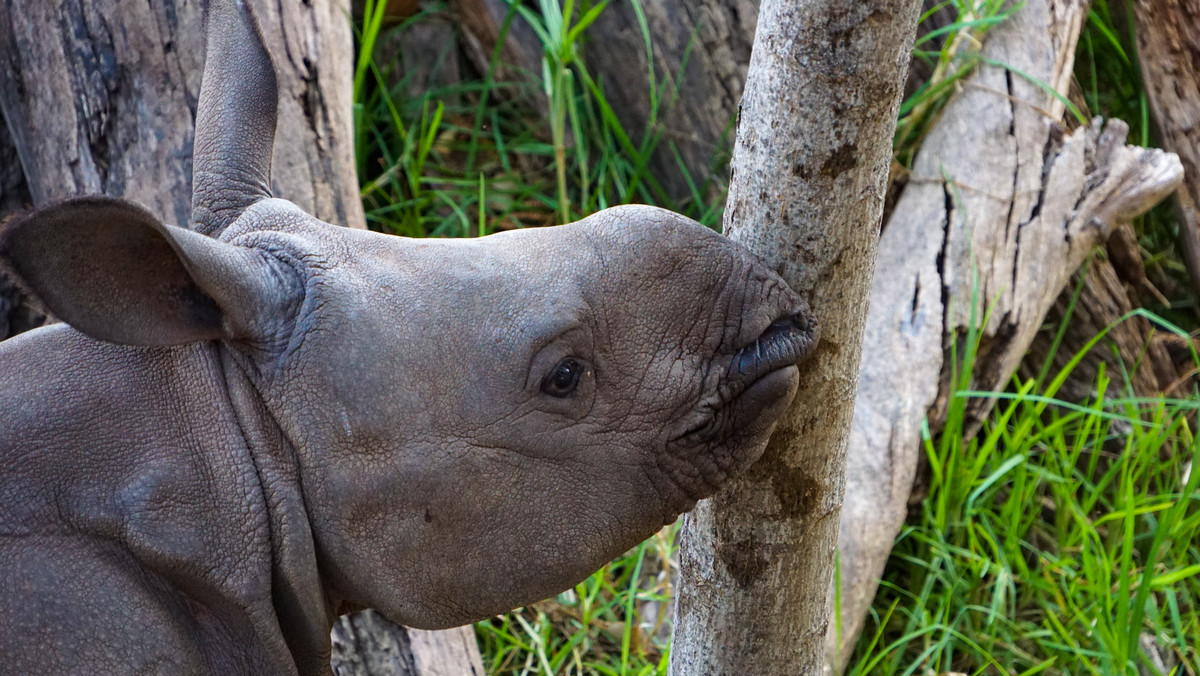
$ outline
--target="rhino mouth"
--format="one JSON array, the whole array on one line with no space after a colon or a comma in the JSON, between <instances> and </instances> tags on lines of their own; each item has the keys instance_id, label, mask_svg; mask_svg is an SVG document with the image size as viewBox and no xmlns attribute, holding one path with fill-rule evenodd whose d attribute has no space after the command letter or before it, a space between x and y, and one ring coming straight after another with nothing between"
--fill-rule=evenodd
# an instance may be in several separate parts
<instances>
[{"instance_id":1,"label":"rhino mouth","mask_svg":"<svg viewBox=\"0 0 1200 676\"><path fill-rule=\"evenodd\" d=\"M817 339L817 323L807 309L802 309L774 321L750 344L736 351L730 363L727 381L734 391L740 393L771 373L798 364L811 353Z\"/></svg>"},{"instance_id":2,"label":"rhino mouth","mask_svg":"<svg viewBox=\"0 0 1200 676\"><path fill-rule=\"evenodd\" d=\"M774 321L750 343L735 350L724 372L716 377L709 394L683 423L672 442L681 442L688 439L698 443L711 442L730 435L762 418L771 418L771 424L780 413L776 410L778 401L789 397L795 387L798 373L795 367L811 353L818 339L817 323L805 307Z\"/></svg>"},{"instance_id":3,"label":"rhino mouth","mask_svg":"<svg viewBox=\"0 0 1200 676\"><path fill-rule=\"evenodd\" d=\"M665 522L690 509L697 500L710 496L735 473L750 465L760 456L775 425L783 415L799 385L798 364L812 352L818 340L818 325L805 307L773 321L749 344L735 350L725 371L718 376L714 391L675 429L680 431L667 441L667 452L657 457L657 476L663 477L664 495L673 497Z\"/></svg>"}]
</instances>

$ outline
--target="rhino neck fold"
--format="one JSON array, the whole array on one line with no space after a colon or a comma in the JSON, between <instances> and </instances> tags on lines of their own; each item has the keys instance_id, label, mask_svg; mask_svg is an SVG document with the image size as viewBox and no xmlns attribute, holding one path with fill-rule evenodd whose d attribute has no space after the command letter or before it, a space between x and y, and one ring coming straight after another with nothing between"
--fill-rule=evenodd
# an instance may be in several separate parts
<instances>
[{"instance_id":1,"label":"rhino neck fold","mask_svg":"<svg viewBox=\"0 0 1200 676\"><path fill-rule=\"evenodd\" d=\"M268 514L272 555L272 598L281 629L296 662L299 673L328 673L330 656L329 635L336 615L335 602L326 596L318 567L312 530L295 449L269 411L249 374L254 370L246 367L243 356L221 348L221 365L229 398L259 477Z\"/></svg>"}]
</instances>

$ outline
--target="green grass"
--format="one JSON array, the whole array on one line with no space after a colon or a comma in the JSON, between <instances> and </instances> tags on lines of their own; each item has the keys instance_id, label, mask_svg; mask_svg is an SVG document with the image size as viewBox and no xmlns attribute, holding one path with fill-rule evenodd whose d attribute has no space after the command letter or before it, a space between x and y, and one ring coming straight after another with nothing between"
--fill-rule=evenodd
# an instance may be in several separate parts
<instances>
[{"instance_id":1,"label":"green grass","mask_svg":"<svg viewBox=\"0 0 1200 676\"><path fill-rule=\"evenodd\" d=\"M512 5L500 31L506 35L513 21L527 22L545 45L541 72L502 82L493 77L499 65L497 49L483 78L429 90L418 100L404 94L410 81L395 64L376 64L373 51L382 31L386 0L368 0L361 25L355 84L355 128L359 175L368 222L371 228L408 236L476 236L480 213L493 230L568 222L612 205L634 202L657 204L677 210L711 226L718 222L720 213L702 202L703 186L696 186L693 199L684 204L672 203L646 165L662 140L655 111L663 104L653 72L648 73L652 110L645 130L625 130L604 95L602 86L589 73L581 56L587 28L608 4L550 0ZM404 31L407 26L445 12L439 4L388 30ZM637 1L633 1L649 49L648 29ZM549 124L543 123L542 105L548 114Z\"/></svg>"},{"instance_id":2,"label":"green grass","mask_svg":"<svg viewBox=\"0 0 1200 676\"><path fill-rule=\"evenodd\" d=\"M1031 397L1033 383L1017 383L1017 396L1004 400L979 437L965 442L950 429L936 442L927 438L926 449L934 481L919 516L901 532L851 674L894 674L954 671L970 673L1136 674L1139 665L1149 666L1138 645L1143 632L1195 672L1200 633L1196 610L1200 555L1193 544L1200 533L1198 476L1185 471L1200 455L1187 419L1196 402L1099 398L1076 409L1045 396ZM971 395L959 392L956 403Z\"/></svg>"},{"instance_id":3,"label":"green grass","mask_svg":"<svg viewBox=\"0 0 1200 676\"><path fill-rule=\"evenodd\" d=\"M1175 657L1183 674L1200 667L1200 550L1199 473L1188 473L1200 453L1194 430L1199 399L1139 399L1122 390L1123 374L1099 373L1096 391L1119 393L1082 402L1058 401L1055 396L1074 363L1062 371L1013 382L1005 394L972 392L967 377L955 373L947 420L937 435L926 433L923 446L931 476L928 494L901 534L849 672L856 674L1132 674L1147 662L1138 644L1144 634ZM532 26L544 45L541 69L516 82L498 81L498 51L484 75L408 96L410 74L373 56L382 33L432 19L445 10L436 4L394 29L382 23L387 0L367 0L354 86L356 142L363 199L370 227L409 236L480 236L496 230L565 222L611 205L634 201L668 206L716 227L724 199L712 199L710 187L696 177L688 200L672 204L647 168L652 153L673 151L656 129L670 86L647 72L652 105L646 129L625 130L586 66L588 28L607 3L540 0L513 4L500 33L519 20ZM675 529L669 528L558 597L475 625L486 665L492 674L665 674ZM896 162L906 167L956 84L981 62L977 49L984 33L1012 13L1012 5L993 0L946 0L957 20L918 42L916 52L935 74L902 105L896 137ZM1136 142L1153 142L1131 34L1104 0L1096 0L1079 48L1077 115L1110 114L1130 121ZM1173 252L1173 220L1160 211L1138 224L1151 278L1165 289L1182 271ZM981 397L995 398L995 407L976 436L968 435L967 404ZM1171 320L1195 324L1193 300L1171 293L1171 307L1160 308ZM970 365L978 336L967 334L952 361ZM633 3L648 52L652 41L637 0L609 0Z\"/></svg>"},{"instance_id":4,"label":"green grass","mask_svg":"<svg viewBox=\"0 0 1200 676\"><path fill-rule=\"evenodd\" d=\"M573 588L550 600L475 625L486 666L489 674L592 674L605 676L626 675L644 676L665 673L668 651L669 618L674 562L674 541L678 528L672 525Z\"/></svg>"},{"instance_id":5,"label":"green grass","mask_svg":"<svg viewBox=\"0 0 1200 676\"><path fill-rule=\"evenodd\" d=\"M945 426L935 438L925 428L924 448L930 474L929 494L899 536L849 673L855 674L978 673L1015 674L1137 674L1140 667L1157 674L1139 644L1145 638L1159 646L1181 670L1168 673L1197 673L1200 642L1200 549L1200 474L1189 471L1200 457L1193 427L1200 399L1138 398L1128 392L1079 403L1056 400L1054 396L1087 352L1104 341L1106 330L1081 349L1058 374L1050 374L1048 359L1036 379L1014 379L1007 393L971 392L969 374L979 336L970 331L961 341L965 354L953 350L951 363L965 364L950 377L953 387ZM997 404L977 436L969 436L968 402L985 396ZM1094 391L1112 393L1110 376L1101 365ZM1146 311L1134 314L1176 333L1184 332Z\"/></svg>"}]
</instances>

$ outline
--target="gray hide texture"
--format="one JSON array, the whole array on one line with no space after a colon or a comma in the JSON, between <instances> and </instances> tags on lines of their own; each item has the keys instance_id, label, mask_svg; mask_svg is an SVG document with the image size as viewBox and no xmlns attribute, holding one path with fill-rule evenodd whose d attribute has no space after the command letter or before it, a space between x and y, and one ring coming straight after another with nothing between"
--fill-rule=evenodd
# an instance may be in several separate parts
<instances>
[{"instance_id":1,"label":"gray hide texture","mask_svg":"<svg viewBox=\"0 0 1200 676\"><path fill-rule=\"evenodd\" d=\"M140 206L104 197L82 197L29 215L0 230L0 262L64 324L35 330L0 345L0 656L10 673L328 674L330 626L340 611L372 606L394 621L424 629L458 626L555 594L670 522L757 458L798 385L797 364L817 339L805 302L742 248L683 217L645 206L617 207L570 225L504 233L473 240L415 240L331 226L268 194L276 94L272 67L251 15L235 0L212 0L196 142L192 229L167 226Z\"/></svg>"}]
</instances>

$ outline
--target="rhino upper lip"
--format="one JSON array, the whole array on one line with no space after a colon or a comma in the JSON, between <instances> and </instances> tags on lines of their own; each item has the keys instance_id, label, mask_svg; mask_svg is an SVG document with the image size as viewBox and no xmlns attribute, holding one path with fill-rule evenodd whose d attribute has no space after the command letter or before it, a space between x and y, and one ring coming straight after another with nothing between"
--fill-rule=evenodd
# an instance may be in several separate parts
<instances>
[{"instance_id":1,"label":"rhino upper lip","mask_svg":"<svg viewBox=\"0 0 1200 676\"><path fill-rule=\"evenodd\" d=\"M728 376L729 380L746 387L771 372L797 364L810 354L818 337L818 327L811 314L804 309L776 320L767 327L754 342L736 351L730 363Z\"/></svg>"}]
</instances>

